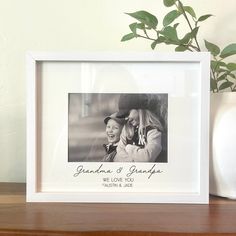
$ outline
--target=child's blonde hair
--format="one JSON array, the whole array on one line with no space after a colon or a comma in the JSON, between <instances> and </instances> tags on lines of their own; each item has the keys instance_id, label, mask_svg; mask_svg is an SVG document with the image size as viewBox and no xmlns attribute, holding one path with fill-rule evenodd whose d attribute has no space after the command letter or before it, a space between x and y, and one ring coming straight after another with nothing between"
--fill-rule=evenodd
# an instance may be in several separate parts
<instances>
[{"instance_id":1,"label":"child's blonde hair","mask_svg":"<svg viewBox=\"0 0 236 236\"><path fill-rule=\"evenodd\" d=\"M150 126L153 128L155 128L160 131L163 131L163 128L161 123L154 113L149 110L145 109L137 109L139 116L139 123L138 132L140 139L142 145L146 145L145 137L146 133L146 129L149 125ZM126 131L127 135L127 137L130 141L133 138L134 134L134 128L128 121L125 126Z\"/></svg>"}]
</instances>

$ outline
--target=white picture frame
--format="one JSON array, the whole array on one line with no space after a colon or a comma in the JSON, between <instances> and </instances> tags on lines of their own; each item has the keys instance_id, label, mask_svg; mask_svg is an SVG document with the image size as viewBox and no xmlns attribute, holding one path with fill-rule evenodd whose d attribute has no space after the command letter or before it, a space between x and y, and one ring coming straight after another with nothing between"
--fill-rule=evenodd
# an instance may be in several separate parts
<instances>
[{"instance_id":1,"label":"white picture frame","mask_svg":"<svg viewBox=\"0 0 236 236\"><path fill-rule=\"evenodd\" d=\"M134 53L64 53L31 52L27 54L27 202L83 202L138 203L186 203L207 204L209 200L209 147L209 132L210 54L205 52L193 53L162 53L156 52ZM68 157L70 128L69 113L70 108L68 104L70 94L95 94L93 93L104 94L127 94L168 94L168 115L167 119L168 127L168 159L165 163L143 162L110 162L112 163L71 161ZM136 168L134 173L130 174L131 168ZM83 169L79 174L78 168Z\"/></svg>"}]
</instances>

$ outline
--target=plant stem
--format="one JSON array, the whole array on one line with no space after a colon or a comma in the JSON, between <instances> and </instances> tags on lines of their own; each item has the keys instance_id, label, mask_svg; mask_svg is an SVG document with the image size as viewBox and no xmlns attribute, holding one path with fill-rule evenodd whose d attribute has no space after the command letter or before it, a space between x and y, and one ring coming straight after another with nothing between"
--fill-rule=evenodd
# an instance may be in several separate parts
<instances>
[{"instance_id":1,"label":"plant stem","mask_svg":"<svg viewBox=\"0 0 236 236\"><path fill-rule=\"evenodd\" d=\"M147 38L149 38L148 34L147 33L146 29L143 30L145 35L146 35Z\"/></svg>"},{"instance_id":2,"label":"plant stem","mask_svg":"<svg viewBox=\"0 0 236 236\"><path fill-rule=\"evenodd\" d=\"M190 47L184 46L188 49L187 50L192 52L194 51L189 48Z\"/></svg>"},{"instance_id":3,"label":"plant stem","mask_svg":"<svg viewBox=\"0 0 236 236\"><path fill-rule=\"evenodd\" d=\"M190 45L180 45L186 48L187 50L192 52L194 51L189 48Z\"/></svg>"},{"instance_id":4,"label":"plant stem","mask_svg":"<svg viewBox=\"0 0 236 236\"><path fill-rule=\"evenodd\" d=\"M179 0L177 0L181 9L186 20L192 32L193 29L189 20L183 6L182 2ZM197 51L201 51L199 44L195 35L194 39L197 46L196 49Z\"/></svg>"},{"instance_id":5,"label":"plant stem","mask_svg":"<svg viewBox=\"0 0 236 236\"><path fill-rule=\"evenodd\" d=\"M142 38L154 41L157 40L149 37L150 36L146 36L140 35L138 34L137 36Z\"/></svg>"},{"instance_id":6,"label":"plant stem","mask_svg":"<svg viewBox=\"0 0 236 236\"><path fill-rule=\"evenodd\" d=\"M192 45L187 45L197 51L199 50L196 46Z\"/></svg>"},{"instance_id":7,"label":"plant stem","mask_svg":"<svg viewBox=\"0 0 236 236\"><path fill-rule=\"evenodd\" d=\"M216 89L218 93L219 91L217 84L217 80L214 73L213 69L211 67L211 72L212 76L211 76L214 81L216 81ZM214 90L213 91L214 93Z\"/></svg>"}]
</instances>

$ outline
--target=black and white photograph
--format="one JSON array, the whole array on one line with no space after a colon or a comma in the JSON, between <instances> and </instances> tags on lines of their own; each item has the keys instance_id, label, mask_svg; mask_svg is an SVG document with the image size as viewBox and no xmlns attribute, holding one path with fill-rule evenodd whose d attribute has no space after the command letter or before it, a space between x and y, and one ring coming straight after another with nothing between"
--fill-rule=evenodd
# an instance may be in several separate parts
<instances>
[{"instance_id":1,"label":"black and white photograph","mask_svg":"<svg viewBox=\"0 0 236 236\"><path fill-rule=\"evenodd\" d=\"M68 93L68 162L153 162L168 163L168 158L168 94L162 93L158 94L110 93Z\"/></svg>"}]
</instances>

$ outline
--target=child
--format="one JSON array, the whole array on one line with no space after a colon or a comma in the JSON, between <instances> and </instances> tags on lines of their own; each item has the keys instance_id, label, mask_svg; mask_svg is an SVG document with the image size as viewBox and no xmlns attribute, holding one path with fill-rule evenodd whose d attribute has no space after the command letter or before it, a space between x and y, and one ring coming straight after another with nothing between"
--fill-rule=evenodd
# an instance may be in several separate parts
<instances>
[{"instance_id":1,"label":"child","mask_svg":"<svg viewBox=\"0 0 236 236\"><path fill-rule=\"evenodd\" d=\"M106 124L106 133L108 141L108 144L105 144L103 145L105 149L106 153L102 161L107 162L113 162L115 156L117 152L116 151L117 146L120 139L120 135L125 121L125 119L121 118L117 118L116 115L118 113L115 113L109 116L104 119L104 123Z\"/></svg>"}]
</instances>

